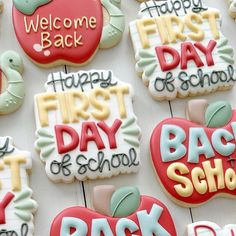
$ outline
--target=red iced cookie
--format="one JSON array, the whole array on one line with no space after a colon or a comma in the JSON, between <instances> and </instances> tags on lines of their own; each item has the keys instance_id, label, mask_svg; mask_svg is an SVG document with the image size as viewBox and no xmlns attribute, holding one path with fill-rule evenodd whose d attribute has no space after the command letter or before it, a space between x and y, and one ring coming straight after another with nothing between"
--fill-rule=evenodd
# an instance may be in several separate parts
<instances>
[{"instance_id":1,"label":"red iced cookie","mask_svg":"<svg viewBox=\"0 0 236 236\"><path fill-rule=\"evenodd\" d=\"M26 53L36 64L46 67L64 64L70 64L79 65L84 64L93 58L98 48L108 48L116 45L120 40L122 36L124 28L124 18L123 14L119 8L120 1L106 0L94 0L90 1L84 0L44 0L30 1L14 0L13 13L13 21L16 34L19 42Z\"/></svg>"},{"instance_id":2,"label":"red iced cookie","mask_svg":"<svg viewBox=\"0 0 236 236\"><path fill-rule=\"evenodd\" d=\"M205 100L194 100L189 102L187 111L190 121L182 118L172 118L166 119L156 126L151 137L151 153L154 166L161 183L166 190L169 196L176 202L185 206L196 206L204 203L217 195L232 196L236 196L236 176L235 172L236 162L235 164L236 144L235 140L236 132L236 111L231 109L230 103L224 101L211 104L208 107Z\"/></svg>"},{"instance_id":3,"label":"red iced cookie","mask_svg":"<svg viewBox=\"0 0 236 236\"><path fill-rule=\"evenodd\" d=\"M97 196L101 205L105 205L103 200L111 200L110 207L110 217L104 214L107 210L105 206L102 210L99 205L100 213L86 208L78 206L66 209L57 216L51 226L50 235L55 236L78 235L82 236L99 235L112 235L127 236L136 235L145 236L150 235L173 236L177 235L172 218L168 210L164 204L154 198L145 196L141 196L137 188L133 187L127 187L119 189L116 191L112 192L112 186L98 186L94 192L95 209L98 202Z\"/></svg>"}]
</instances>

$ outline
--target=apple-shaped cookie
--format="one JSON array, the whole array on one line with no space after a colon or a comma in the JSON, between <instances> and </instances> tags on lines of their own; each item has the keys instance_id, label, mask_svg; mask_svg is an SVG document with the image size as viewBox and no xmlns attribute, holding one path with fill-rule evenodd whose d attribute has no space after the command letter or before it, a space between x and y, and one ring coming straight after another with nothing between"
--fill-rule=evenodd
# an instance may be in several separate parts
<instances>
[{"instance_id":1,"label":"apple-shaped cookie","mask_svg":"<svg viewBox=\"0 0 236 236\"><path fill-rule=\"evenodd\" d=\"M236 197L236 179L235 166L236 144L235 140L236 134L236 110L232 110L230 104L224 101L211 104L204 110L206 102L200 100L201 105L195 106L195 110L188 107L188 112L195 112L196 114L190 114L191 120L204 120L204 124L200 124L181 118L174 118L166 119L156 126L153 132L151 139L151 154L155 170L161 183L171 198L177 203L187 207L200 205L217 196L227 196ZM204 114L197 114L205 111L205 118L198 119ZM196 105L196 101L190 103Z\"/></svg>"},{"instance_id":2,"label":"apple-shaped cookie","mask_svg":"<svg viewBox=\"0 0 236 236\"><path fill-rule=\"evenodd\" d=\"M176 230L171 216L168 210L164 204L154 198L146 196L140 196L138 190L133 187L125 187L127 188L122 188L113 193L111 200L111 208L113 217L102 214L83 207L77 206L66 209L63 211L56 217L51 226L50 236L65 236L69 235L74 236L78 235L83 236L101 236L99 235L110 236L116 235L123 236L130 236L135 235L146 236L150 235L171 236L176 236ZM139 206L135 209L132 207L139 202ZM102 203L105 199L100 199ZM128 210L132 209L132 211Z\"/></svg>"},{"instance_id":3,"label":"apple-shaped cookie","mask_svg":"<svg viewBox=\"0 0 236 236\"><path fill-rule=\"evenodd\" d=\"M120 0L93 0L89 1L85 0L34 0L14 0L13 13L13 21L16 35L21 46L28 56L37 64L46 67L65 64L74 65L81 65L91 60L95 54L98 48L109 48L115 46L120 40L122 36L124 28L124 16L119 8Z\"/></svg>"}]
</instances>

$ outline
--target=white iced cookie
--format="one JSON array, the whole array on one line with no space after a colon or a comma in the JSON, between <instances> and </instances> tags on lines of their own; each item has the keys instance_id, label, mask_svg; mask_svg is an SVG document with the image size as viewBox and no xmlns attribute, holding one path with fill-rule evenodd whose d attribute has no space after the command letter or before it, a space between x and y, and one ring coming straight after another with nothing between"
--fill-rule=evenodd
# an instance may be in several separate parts
<instances>
[{"instance_id":1,"label":"white iced cookie","mask_svg":"<svg viewBox=\"0 0 236 236\"><path fill-rule=\"evenodd\" d=\"M152 96L158 100L170 100L179 97L193 96L211 93L218 90L224 90L229 89L235 84L236 78L234 69L233 48L228 45L228 41L221 32L221 22L220 13L217 9L205 7L201 1L185 0L187 1L168 1L146 1L141 4L139 15L139 19L130 23L130 33L134 48L137 63L136 68L137 72L142 78L144 83L148 88Z\"/></svg>"},{"instance_id":2,"label":"white iced cookie","mask_svg":"<svg viewBox=\"0 0 236 236\"><path fill-rule=\"evenodd\" d=\"M132 173L138 171L140 163L140 130L137 124L132 104L133 91L130 85L120 81L115 77L111 71L95 70L90 71L80 71L76 73L66 74L62 72L54 73L50 74L46 86L46 92L35 96L35 107L37 130L37 135L36 148L40 153L41 160L46 164L45 168L48 176L53 182L72 182L75 178L81 181L88 179L105 178L127 173Z\"/></svg>"},{"instance_id":3,"label":"white iced cookie","mask_svg":"<svg viewBox=\"0 0 236 236\"><path fill-rule=\"evenodd\" d=\"M13 145L13 140L8 137L0 137L0 235L23 236L32 236L34 232L33 215L37 208L37 204L32 198L32 191L29 187L28 178L28 173L32 167L32 161L30 152L20 150Z\"/></svg>"},{"instance_id":4,"label":"white iced cookie","mask_svg":"<svg viewBox=\"0 0 236 236\"><path fill-rule=\"evenodd\" d=\"M232 236L236 234L236 225L234 224L226 225L226 226L222 228L216 224L212 222L206 221L202 221L198 222L188 225L187 234L187 236L227 236Z\"/></svg>"}]
</instances>

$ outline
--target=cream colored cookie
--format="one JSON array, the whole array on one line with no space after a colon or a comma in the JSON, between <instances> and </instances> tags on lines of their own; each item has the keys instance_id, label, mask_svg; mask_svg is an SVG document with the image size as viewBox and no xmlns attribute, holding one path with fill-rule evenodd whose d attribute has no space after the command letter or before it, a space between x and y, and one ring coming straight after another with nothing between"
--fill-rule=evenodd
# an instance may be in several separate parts
<instances>
[{"instance_id":1,"label":"cream colored cookie","mask_svg":"<svg viewBox=\"0 0 236 236\"><path fill-rule=\"evenodd\" d=\"M205 6L202 1L187 0L184 4L175 4L170 0L165 1L145 1L140 6L140 10L138 14L138 19L130 23L130 33L134 49L136 61L136 70L151 94L157 100L172 100L176 98L182 98L202 95L232 88L235 84L236 78L234 66L233 48L229 45L228 41L221 32L221 18L219 10Z\"/></svg>"},{"instance_id":2,"label":"cream colored cookie","mask_svg":"<svg viewBox=\"0 0 236 236\"><path fill-rule=\"evenodd\" d=\"M111 177L123 174L129 174L137 172L140 166L140 130L133 109L132 101L133 95L133 90L130 85L119 80L115 77L111 71L101 70L93 70L89 71L79 71L75 73L66 74L62 72L54 73L49 75L47 83L45 84L46 92L35 95L35 110L37 129L36 134L38 139L35 143L36 149L39 151L41 160L45 163L45 170L49 178L54 182L60 182L71 183L76 179L80 181Z\"/></svg>"},{"instance_id":3,"label":"cream colored cookie","mask_svg":"<svg viewBox=\"0 0 236 236\"><path fill-rule=\"evenodd\" d=\"M33 193L29 186L29 182L28 175L31 170L32 166L32 158L29 152L18 149L13 143L12 138L8 137L0 137L0 155L1 159L0 164L0 205L1 209L0 222L0 234L5 235L21 235L34 236L34 219L33 215L39 205L31 198Z\"/></svg>"}]
</instances>

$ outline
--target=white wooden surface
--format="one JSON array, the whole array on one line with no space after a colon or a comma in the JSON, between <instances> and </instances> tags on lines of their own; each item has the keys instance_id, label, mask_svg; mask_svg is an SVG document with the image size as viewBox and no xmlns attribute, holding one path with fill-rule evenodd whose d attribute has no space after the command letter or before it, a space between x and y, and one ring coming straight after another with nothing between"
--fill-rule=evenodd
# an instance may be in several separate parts
<instances>
[{"instance_id":1,"label":"white wooden surface","mask_svg":"<svg viewBox=\"0 0 236 236\"><path fill-rule=\"evenodd\" d=\"M236 200L219 198L199 207L191 210L177 206L165 195L156 179L156 176L153 170L149 152L149 142L150 136L155 125L163 119L171 116L170 108L168 102L156 102L149 96L148 91L135 73L134 65L135 63L133 49L129 38L128 23L137 18L137 13L140 5L134 0L123 0L122 7L126 16L126 30L122 41L120 45L112 49L102 51L101 49L93 61L82 69L109 69L113 70L116 76L121 79L132 84L135 89L136 94L134 102L134 108L140 125L142 129L142 138L141 153L142 167L140 172L134 175L120 176L110 179L94 181L89 181L84 183L86 199L84 199L82 192L82 185L78 182L69 185L63 184L54 184L47 179L44 169L44 166L34 149L35 134L35 128L33 102L33 98L34 94L44 91L44 84L49 72L63 70L63 67L55 68L46 70L39 68L32 63L23 52L18 43L15 36L12 24L11 16L12 0L3 0L5 5L4 13L0 17L0 53L8 49L13 49L22 55L25 65L25 71L24 75L27 95L23 107L15 113L4 117L0 117L0 136L8 135L13 137L16 145L23 149L33 152L33 171L31 177L31 186L34 191L34 197L38 202L40 206L35 218L35 236L45 236L49 235L50 225L53 219L60 211L69 206L81 204L84 205L86 200L88 208L92 207L91 200L91 193L93 186L103 184L113 184L117 187L127 185L133 185L138 186L142 194L150 195L159 199L167 205L172 214L179 236L186 235L186 226L193 221L204 220L209 220L217 223L222 226L231 223L236 223ZM227 12L228 8L227 1L221 0L203 0L205 4L219 8L223 17L222 29L224 33L229 39L232 46L236 49L236 23L228 16ZM236 106L236 88L231 91L205 96L210 101L225 99L230 101L235 108ZM184 116L184 110L187 100L177 100L171 103L174 116ZM81 68L68 68L68 71L76 71Z\"/></svg>"}]
</instances>

